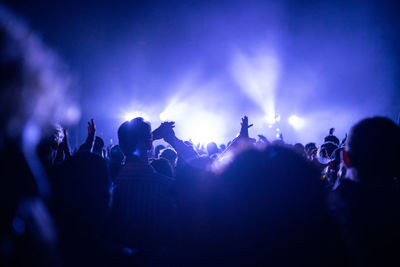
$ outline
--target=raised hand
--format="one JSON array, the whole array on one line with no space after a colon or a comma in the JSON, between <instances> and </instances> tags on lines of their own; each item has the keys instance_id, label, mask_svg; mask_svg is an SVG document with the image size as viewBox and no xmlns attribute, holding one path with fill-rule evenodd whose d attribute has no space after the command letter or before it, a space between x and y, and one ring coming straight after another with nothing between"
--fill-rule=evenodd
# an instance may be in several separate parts
<instances>
[{"instance_id":1,"label":"raised hand","mask_svg":"<svg viewBox=\"0 0 400 267\"><path fill-rule=\"evenodd\" d=\"M175 127L175 122L163 122L159 127L152 132L153 136L153 140L156 140L164 138L166 136L170 135L171 133L170 134L171 129Z\"/></svg>"},{"instance_id":2,"label":"raised hand","mask_svg":"<svg viewBox=\"0 0 400 267\"><path fill-rule=\"evenodd\" d=\"M95 134L96 129L95 128L94 120L92 118L90 122L88 122L88 136L92 136L90 135L94 136Z\"/></svg>"},{"instance_id":3,"label":"raised hand","mask_svg":"<svg viewBox=\"0 0 400 267\"><path fill-rule=\"evenodd\" d=\"M175 138L175 133L173 129L175 126L175 122L164 122L163 125L163 138L166 142L171 143Z\"/></svg>"},{"instance_id":4,"label":"raised hand","mask_svg":"<svg viewBox=\"0 0 400 267\"><path fill-rule=\"evenodd\" d=\"M253 124L249 125L248 122L248 118L249 117L245 116L242 118L240 134L239 136L242 137L249 137L248 130L249 128L253 126Z\"/></svg>"},{"instance_id":5,"label":"raised hand","mask_svg":"<svg viewBox=\"0 0 400 267\"><path fill-rule=\"evenodd\" d=\"M261 141L266 144L270 144L269 140L263 135L259 134L258 136L260 140Z\"/></svg>"}]
</instances>

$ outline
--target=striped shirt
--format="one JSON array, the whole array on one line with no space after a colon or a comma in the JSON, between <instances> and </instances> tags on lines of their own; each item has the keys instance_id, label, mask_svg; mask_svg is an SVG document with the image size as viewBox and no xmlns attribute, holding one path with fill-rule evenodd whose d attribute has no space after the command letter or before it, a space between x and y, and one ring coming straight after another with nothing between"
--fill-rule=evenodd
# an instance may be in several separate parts
<instances>
[{"instance_id":1,"label":"striped shirt","mask_svg":"<svg viewBox=\"0 0 400 267\"><path fill-rule=\"evenodd\" d=\"M138 159L133 159L125 164L116 180L116 186L114 196L113 215L115 230L120 240L127 246L134 248L147 248L161 245L166 239L170 233L172 219L172 201L170 193L171 184L173 180L166 176L156 173L149 164Z\"/></svg>"}]
</instances>

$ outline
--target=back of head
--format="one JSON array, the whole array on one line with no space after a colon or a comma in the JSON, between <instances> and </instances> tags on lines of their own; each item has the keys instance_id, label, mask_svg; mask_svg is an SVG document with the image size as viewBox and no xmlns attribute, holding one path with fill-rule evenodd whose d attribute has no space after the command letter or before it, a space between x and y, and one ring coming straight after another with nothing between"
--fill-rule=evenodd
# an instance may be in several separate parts
<instances>
[{"instance_id":1,"label":"back of head","mask_svg":"<svg viewBox=\"0 0 400 267\"><path fill-rule=\"evenodd\" d=\"M218 151L218 147L216 143L215 142L212 142L208 143L206 147L208 155L210 156L214 154L216 154L220 151Z\"/></svg>"},{"instance_id":2,"label":"back of head","mask_svg":"<svg viewBox=\"0 0 400 267\"><path fill-rule=\"evenodd\" d=\"M312 143L307 143L304 148L307 153L310 149L314 149L317 148L315 143L311 142Z\"/></svg>"},{"instance_id":3,"label":"back of head","mask_svg":"<svg viewBox=\"0 0 400 267\"><path fill-rule=\"evenodd\" d=\"M366 183L372 182L375 183L382 183L393 180L392 178L400 176L400 129L394 122L387 118L381 117L374 117L362 120L353 127L350 134L348 144L348 152L351 164L357 171L361 182Z\"/></svg>"},{"instance_id":4,"label":"back of head","mask_svg":"<svg viewBox=\"0 0 400 267\"><path fill-rule=\"evenodd\" d=\"M159 157L160 151L164 149L166 147L163 145L157 145L154 150L154 157L157 158Z\"/></svg>"},{"instance_id":5,"label":"back of head","mask_svg":"<svg viewBox=\"0 0 400 267\"><path fill-rule=\"evenodd\" d=\"M124 156L119 146L120 145L116 145L112 147L110 153L110 157L111 161L119 163L119 164L122 163Z\"/></svg>"},{"instance_id":6,"label":"back of head","mask_svg":"<svg viewBox=\"0 0 400 267\"><path fill-rule=\"evenodd\" d=\"M118 132L119 145L121 149L126 156L131 154L137 149L142 149L149 150L151 147L152 136L150 123L144 121L144 119L140 117L125 122L119 127Z\"/></svg>"},{"instance_id":7,"label":"back of head","mask_svg":"<svg viewBox=\"0 0 400 267\"><path fill-rule=\"evenodd\" d=\"M294 148L295 151L301 155L304 155L305 151L305 147L300 143L296 143L293 148Z\"/></svg>"},{"instance_id":8,"label":"back of head","mask_svg":"<svg viewBox=\"0 0 400 267\"><path fill-rule=\"evenodd\" d=\"M321 156L330 158L331 157L333 152L339 147L340 142L338 138L334 135L333 136L335 129L333 128L331 128L329 132L329 135L324 138L324 144L321 145L322 156L321 154Z\"/></svg>"},{"instance_id":9,"label":"back of head","mask_svg":"<svg viewBox=\"0 0 400 267\"><path fill-rule=\"evenodd\" d=\"M238 155L222 175L223 180L230 196L224 205L220 207L222 211L214 212L219 216L223 227L218 229L225 233L222 239L228 239L233 235L240 235L242 247L251 248L250 254L246 256L245 251L242 256L246 262L252 261L260 263L268 263L287 265L295 263L300 265L308 262L318 261L328 256L321 247L332 246L330 233L331 229L323 231L329 224L328 212L324 205L324 197L318 171L302 157L290 148L271 145L265 151L253 150L245 151ZM228 246L229 250L234 250L229 241L222 246ZM231 225L225 222L231 220ZM285 257L289 252L290 258ZM229 210L234 210L230 215Z\"/></svg>"},{"instance_id":10,"label":"back of head","mask_svg":"<svg viewBox=\"0 0 400 267\"><path fill-rule=\"evenodd\" d=\"M164 158L168 160L173 167L175 166L176 158L177 158L177 154L174 150L170 148L165 148L167 149L163 149L160 154L160 158Z\"/></svg>"}]
</instances>

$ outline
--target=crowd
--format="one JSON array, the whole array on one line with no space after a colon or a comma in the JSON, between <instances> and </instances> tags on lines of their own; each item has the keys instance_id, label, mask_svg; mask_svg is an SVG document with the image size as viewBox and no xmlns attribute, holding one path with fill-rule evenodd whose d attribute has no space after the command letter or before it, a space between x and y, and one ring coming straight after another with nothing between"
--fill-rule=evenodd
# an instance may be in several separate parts
<instances>
[{"instance_id":1,"label":"crowd","mask_svg":"<svg viewBox=\"0 0 400 267\"><path fill-rule=\"evenodd\" d=\"M43 80L53 71L54 65L32 64L32 55L47 55L43 47L31 38L7 11L0 8L0 90L1 94L0 149L1 181L0 198L0 266L162 266L281 265L341 265L356 266L399 265L398 251L400 247L400 197L399 193L400 163L400 128L392 120L382 117L367 118L356 123L342 140L335 136L333 127L321 143L287 144L281 139L271 142L260 134L257 139L250 138L248 129L252 126L245 115L238 126L238 135L225 145L213 143L201 146L182 140L174 133L175 122L164 122L155 129L140 117L122 123L116 131L118 135L118 145L106 147L102 138L96 135L96 126L93 118L88 124L88 135L79 148L70 149L67 129L57 126L53 110L58 104L57 99L49 98ZM164 140L164 145L153 146L154 140ZM40 101L44 94L46 106Z\"/></svg>"}]
</instances>

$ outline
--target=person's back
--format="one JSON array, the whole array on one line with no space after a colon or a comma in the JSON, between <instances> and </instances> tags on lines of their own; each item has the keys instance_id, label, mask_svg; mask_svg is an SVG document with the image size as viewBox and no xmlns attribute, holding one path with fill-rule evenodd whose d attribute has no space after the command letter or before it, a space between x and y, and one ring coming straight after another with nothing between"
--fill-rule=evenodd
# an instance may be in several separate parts
<instances>
[{"instance_id":1,"label":"person's back","mask_svg":"<svg viewBox=\"0 0 400 267\"><path fill-rule=\"evenodd\" d=\"M170 178L156 173L149 163L147 156L147 152L151 147L151 132L150 125L144 122L140 117L129 122L124 123L120 128L118 132L119 140L121 148L126 157L126 161L119 174L116 180L116 185L114 196L113 218L116 223L115 231L118 237L125 246L149 253L160 247L166 240L170 233L171 207L170 188L172 181Z\"/></svg>"},{"instance_id":2,"label":"person's back","mask_svg":"<svg viewBox=\"0 0 400 267\"><path fill-rule=\"evenodd\" d=\"M168 228L166 223L169 219L170 196L169 191L171 183L171 179L155 172L151 166L138 160L134 160L125 165L117 178L114 196L114 205L116 213L114 213L118 222L120 232L119 236L123 236L123 243L132 248L145 248L159 245L166 237Z\"/></svg>"}]
</instances>

